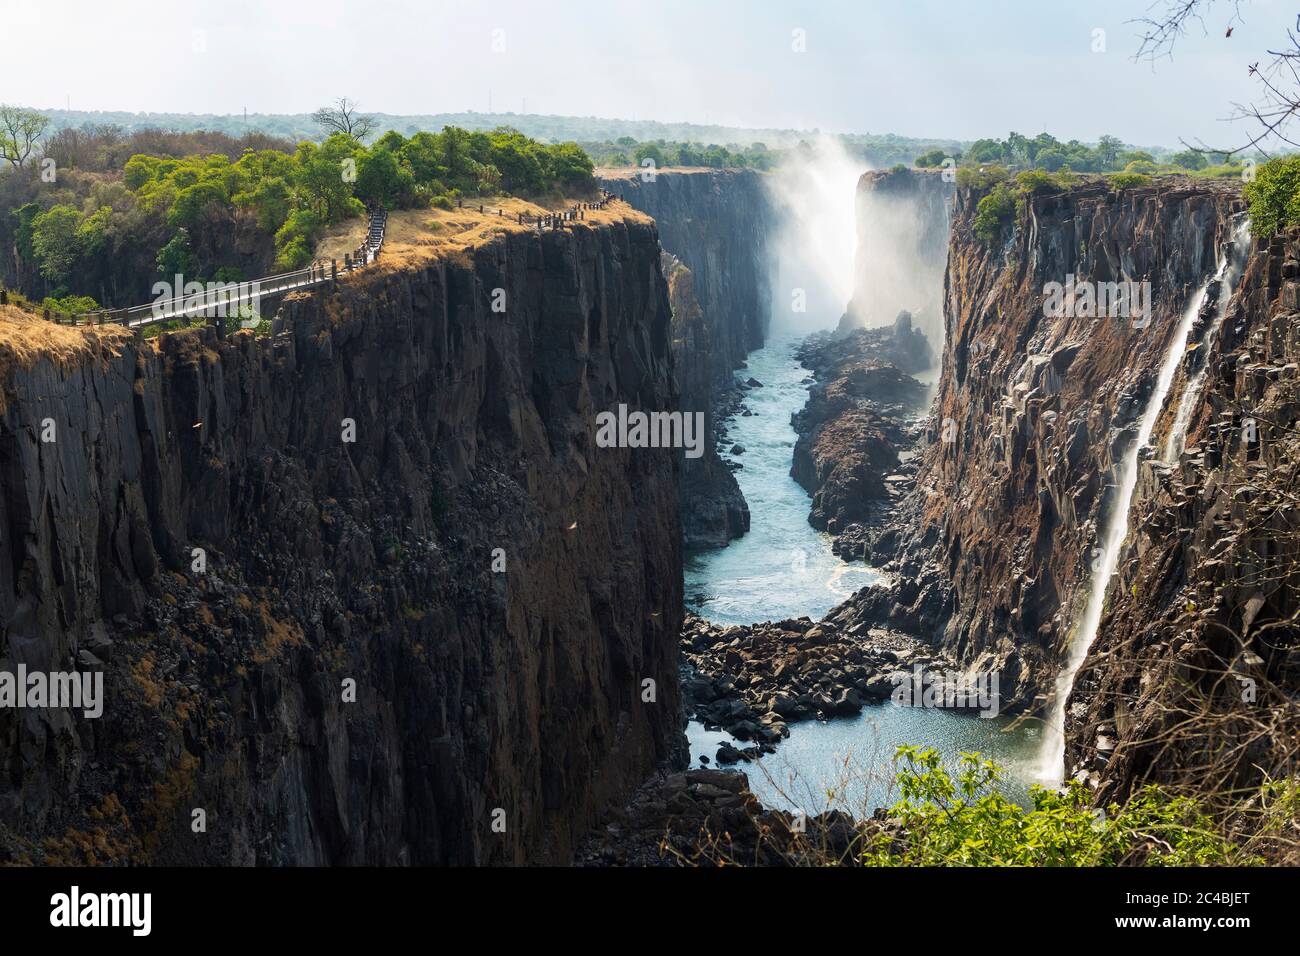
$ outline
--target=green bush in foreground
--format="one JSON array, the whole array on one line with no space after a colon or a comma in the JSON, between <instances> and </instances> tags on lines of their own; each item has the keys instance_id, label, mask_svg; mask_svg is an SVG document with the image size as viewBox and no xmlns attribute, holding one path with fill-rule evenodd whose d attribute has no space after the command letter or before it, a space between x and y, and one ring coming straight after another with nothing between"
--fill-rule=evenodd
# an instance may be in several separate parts
<instances>
[{"instance_id":1,"label":"green bush in foreground","mask_svg":"<svg viewBox=\"0 0 1300 956\"><path fill-rule=\"evenodd\" d=\"M1170 796L1151 786L1136 794L1123 806L1113 805L1104 812L1090 808L1088 791L1082 784L1072 783L1062 792L1033 787L1031 809L1021 807L994 790L1003 773L994 764L977 754L963 753L955 777L943 769L938 751L903 745L895 756L901 798L888 812L892 832L872 834L861 853L860 863L877 866L1056 866L1260 864L1262 858L1246 855L1228 841L1191 798Z\"/></svg>"}]
</instances>

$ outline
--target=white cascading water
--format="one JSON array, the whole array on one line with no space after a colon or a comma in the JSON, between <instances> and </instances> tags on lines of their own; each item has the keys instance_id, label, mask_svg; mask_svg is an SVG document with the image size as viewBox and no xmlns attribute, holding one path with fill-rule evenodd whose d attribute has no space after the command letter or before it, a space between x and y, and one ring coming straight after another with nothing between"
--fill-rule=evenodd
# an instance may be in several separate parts
<instances>
[{"instance_id":1,"label":"white cascading water","mask_svg":"<svg viewBox=\"0 0 1300 956\"><path fill-rule=\"evenodd\" d=\"M1222 283L1215 307L1215 313L1200 342L1200 348L1204 351L1209 349L1218 333L1226 316L1228 304L1243 270L1251 236L1249 220L1243 220L1236 229L1226 255L1222 257L1215 278ZM1208 360L1203 360L1200 367L1183 391L1177 412L1163 451L1162 461L1173 464L1182 453L1188 427L1208 371Z\"/></svg>"},{"instance_id":2,"label":"white cascading water","mask_svg":"<svg viewBox=\"0 0 1300 956\"><path fill-rule=\"evenodd\" d=\"M1064 758L1065 745L1064 730L1066 704L1075 679L1097 634L1109 584L1116 570L1129 529L1130 510L1137 483L1139 456L1148 444L1185 351L1190 333L1208 292L1211 276L1202 285L1185 308L1158 373L1158 378L1140 418L1136 438L1127 449L1122 460L1117 493L1102 533L1100 560L1092 578L1085 613L1070 643L1067 661L1058 676L1044 725L1038 777L1046 785L1056 785L1062 782L1065 773Z\"/></svg>"}]
</instances>

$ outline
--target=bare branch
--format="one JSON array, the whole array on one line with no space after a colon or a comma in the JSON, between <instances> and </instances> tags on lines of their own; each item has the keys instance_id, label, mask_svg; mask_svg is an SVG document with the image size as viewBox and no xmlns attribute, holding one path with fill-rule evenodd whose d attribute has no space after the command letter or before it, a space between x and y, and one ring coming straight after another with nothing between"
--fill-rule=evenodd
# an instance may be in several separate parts
<instances>
[{"instance_id":1,"label":"bare branch","mask_svg":"<svg viewBox=\"0 0 1300 956\"><path fill-rule=\"evenodd\" d=\"M311 116L327 135L332 132L339 132L361 141L376 129L377 122L373 116L358 113L359 104L347 97L340 97L333 105L320 108Z\"/></svg>"}]
</instances>

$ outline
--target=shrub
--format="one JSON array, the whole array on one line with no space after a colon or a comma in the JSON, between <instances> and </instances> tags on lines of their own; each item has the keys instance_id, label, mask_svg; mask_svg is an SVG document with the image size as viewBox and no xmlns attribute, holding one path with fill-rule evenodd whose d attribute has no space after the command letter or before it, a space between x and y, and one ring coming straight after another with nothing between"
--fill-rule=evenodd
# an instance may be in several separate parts
<instances>
[{"instance_id":1,"label":"shrub","mask_svg":"<svg viewBox=\"0 0 1300 956\"><path fill-rule=\"evenodd\" d=\"M1037 195L1061 191L1069 187L1071 180L1068 174L1054 174L1041 170L1029 170L1018 174L1015 179L1022 195Z\"/></svg>"},{"instance_id":2,"label":"shrub","mask_svg":"<svg viewBox=\"0 0 1300 956\"><path fill-rule=\"evenodd\" d=\"M1016 210L1016 193L1006 182L1000 182L986 195L979 200L973 227L976 235L987 242L992 242L999 237L1005 224L1011 220Z\"/></svg>"},{"instance_id":3,"label":"shrub","mask_svg":"<svg viewBox=\"0 0 1300 956\"><path fill-rule=\"evenodd\" d=\"M1254 180L1245 184L1244 193L1249 205L1249 211L1253 232L1260 236L1271 236L1283 228L1300 222L1300 155L1270 160L1258 168Z\"/></svg>"},{"instance_id":4,"label":"shrub","mask_svg":"<svg viewBox=\"0 0 1300 956\"><path fill-rule=\"evenodd\" d=\"M175 234L158 252L155 261L159 274L169 277L179 274L189 276L197 272L197 261L193 253L188 231L183 226Z\"/></svg>"},{"instance_id":5,"label":"shrub","mask_svg":"<svg viewBox=\"0 0 1300 956\"><path fill-rule=\"evenodd\" d=\"M51 311L64 314L80 314L97 311L101 308L95 300L89 296L75 295L68 295L60 298L48 297L43 300L42 307Z\"/></svg>"},{"instance_id":6,"label":"shrub","mask_svg":"<svg viewBox=\"0 0 1300 956\"><path fill-rule=\"evenodd\" d=\"M312 252L322 227L321 222L317 214L306 209L298 209L291 213L288 218L275 235L275 239L277 251L276 268L281 271L290 271L302 267L310 261Z\"/></svg>"},{"instance_id":7,"label":"shrub","mask_svg":"<svg viewBox=\"0 0 1300 956\"><path fill-rule=\"evenodd\" d=\"M1202 170L1210 164L1202 151L1189 149L1178 153L1171 157L1170 162L1175 165L1190 170Z\"/></svg>"},{"instance_id":8,"label":"shrub","mask_svg":"<svg viewBox=\"0 0 1300 956\"><path fill-rule=\"evenodd\" d=\"M282 245L278 245L278 250L275 262L275 268L280 272L289 272L304 267L311 259L311 252L312 248L303 236L294 236Z\"/></svg>"},{"instance_id":9,"label":"shrub","mask_svg":"<svg viewBox=\"0 0 1300 956\"><path fill-rule=\"evenodd\" d=\"M1151 176L1136 172L1122 172L1114 174L1109 177L1110 184L1117 190L1129 189L1147 185L1152 182Z\"/></svg>"},{"instance_id":10,"label":"shrub","mask_svg":"<svg viewBox=\"0 0 1300 956\"><path fill-rule=\"evenodd\" d=\"M956 181L959 188L981 190L1008 179L1010 174L1004 167L996 165L982 167L966 166L957 168Z\"/></svg>"},{"instance_id":11,"label":"shrub","mask_svg":"<svg viewBox=\"0 0 1300 956\"><path fill-rule=\"evenodd\" d=\"M914 161L915 166L919 168L934 168L941 167L944 161L949 155L946 151L940 148L936 148L920 155Z\"/></svg>"},{"instance_id":12,"label":"shrub","mask_svg":"<svg viewBox=\"0 0 1300 956\"><path fill-rule=\"evenodd\" d=\"M1033 787L1031 808L1020 807L994 789L1003 774L995 764L974 753L962 753L956 778L943 769L937 750L902 746L895 755L901 799L887 812L893 827L870 838L860 856L866 865L899 866L1066 866L1259 864L1261 858L1239 854L1192 798L1169 796L1155 787L1146 787L1122 806L1112 805L1104 811L1091 809L1088 788L1073 780L1063 792Z\"/></svg>"}]
</instances>

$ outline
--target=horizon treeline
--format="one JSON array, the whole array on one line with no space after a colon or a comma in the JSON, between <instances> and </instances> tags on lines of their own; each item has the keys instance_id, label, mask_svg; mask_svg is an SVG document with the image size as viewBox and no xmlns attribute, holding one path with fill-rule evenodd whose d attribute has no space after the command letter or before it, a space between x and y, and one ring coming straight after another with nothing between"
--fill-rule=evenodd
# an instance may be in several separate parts
<instances>
[{"instance_id":1,"label":"horizon treeline","mask_svg":"<svg viewBox=\"0 0 1300 956\"><path fill-rule=\"evenodd\" d=\"M913 163L920 168L940 168L949 160L958 166L998 165L1013 170L1039 170L1049 173L1124 173L1150 175L1166 172L1229 176L1241 174L1242 165L1227 153L1189 148L1178 151L1153 151L1133 148L1114 136L1104 135L1093 146L1074 139L1064 143L1045 131L1031 138L1012 131L1005 139L987 138L979 139L963 150L932 149L917 156Z\"/></svg>"}]
</instances>

